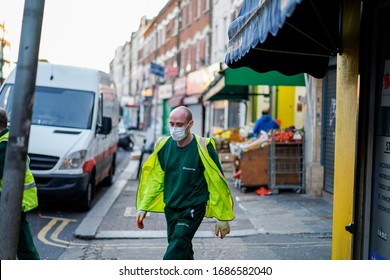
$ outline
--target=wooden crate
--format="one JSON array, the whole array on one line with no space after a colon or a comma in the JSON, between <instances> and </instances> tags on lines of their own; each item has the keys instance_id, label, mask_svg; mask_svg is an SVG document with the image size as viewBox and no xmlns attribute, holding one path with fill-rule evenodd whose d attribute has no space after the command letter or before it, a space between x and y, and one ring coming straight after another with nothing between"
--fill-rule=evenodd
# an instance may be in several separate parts
<instances>
[{"instance_id":1,"label":"wooden crate","mask_svg":"<svg viewBox=\"0 0 390 280\"><path fill-rule=\"evenodd\" d=\"M255 186L268 185L268 147L264 147L266 148L261 148L248 151L241 154L240 164L241 174L241 186Z\"/></svg>"}]
</instances>

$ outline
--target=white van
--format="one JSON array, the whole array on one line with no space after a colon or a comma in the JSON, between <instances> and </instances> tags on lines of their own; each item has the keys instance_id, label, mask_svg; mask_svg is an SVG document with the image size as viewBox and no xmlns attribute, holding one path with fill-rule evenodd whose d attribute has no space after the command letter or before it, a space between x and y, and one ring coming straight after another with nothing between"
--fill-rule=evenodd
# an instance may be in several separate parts
<instances>
[{"instance_id":1,"label":"white van","mask_svg":"<svg viewBox=\"0 0 390 280\"><path fill-rule=\"evenodd\" d=\"M38 66L28 153L30 158L30 167L36 181L39 196L52 199L71 200L77 200L82 210L89 210L94 196L96 185L102 182L111 185L115 170L115 164L118 141L117 125L119 121L119 105L114 84L109 75L97 70L75 67L49 64L39 62ZM11 120L12 114L13 89L15 82L15 69L2 85L0 93L0 106L6 109Z\"/></svg>"}]
</instances>

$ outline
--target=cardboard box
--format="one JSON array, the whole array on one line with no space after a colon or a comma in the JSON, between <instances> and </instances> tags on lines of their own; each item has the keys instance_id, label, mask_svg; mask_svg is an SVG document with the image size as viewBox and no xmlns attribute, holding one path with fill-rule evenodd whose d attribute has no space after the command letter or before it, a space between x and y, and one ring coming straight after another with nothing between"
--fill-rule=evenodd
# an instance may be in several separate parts
<instances>
[{"instance_id":1,"label":"cardboard box","mask_svg":"<svg viewBox=\"0 0 390 280\"><path fill-rule=\"evenodd\" d=\"M255 186L268 185L269 180L268 167L268 156L269 154L268 147L264 148L261 148L250 150L241 154L240 166L241 172L241 186Z\"/></svg>"}]
</instances>

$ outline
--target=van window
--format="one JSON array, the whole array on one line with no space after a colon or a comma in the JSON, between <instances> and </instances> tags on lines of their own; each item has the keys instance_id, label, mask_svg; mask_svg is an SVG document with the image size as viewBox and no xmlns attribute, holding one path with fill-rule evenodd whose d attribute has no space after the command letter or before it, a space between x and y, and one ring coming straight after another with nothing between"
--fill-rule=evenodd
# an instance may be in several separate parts
<instances>
[{"instance_id":1,"label":"van window","mask_svg":"<svg viewBox=\"0 0 390 280\"><path fill-rule=\"evenodd\" d=\"M94 94L93 92L75 90L44 87L37 86L35 90L34 102L33 107L32 124L85 129L90 129L91 127L93 114ZM12 118L13 85L5 85L0 95L0 107L5 108L9 115L9 118Z\"/></svg>"}]
</instances>

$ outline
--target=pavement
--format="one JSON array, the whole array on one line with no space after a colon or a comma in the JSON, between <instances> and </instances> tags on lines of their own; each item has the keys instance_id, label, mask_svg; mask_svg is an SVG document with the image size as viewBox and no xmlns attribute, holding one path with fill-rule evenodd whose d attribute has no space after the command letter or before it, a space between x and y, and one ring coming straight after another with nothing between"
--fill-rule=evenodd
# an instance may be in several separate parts
<instances>
[{"instance_id":1,"label":"pavement","mask_svg":"<svg viewBox=\"0 0 390 280\"><path fill-rule=\"evenodd\" d=\"M332 213L333 205L331 198L321 197L313 197L293 191L285 190L281 191L277 194L262 196L257 195L254 191L250 190L245 193L235 187L232 171L225 172L234 201L235 219L230 222L231 232L228 237L239 237L263 234L278 234L282 235L291 234L310 234L331 237L332 231ZM158 213L149 213L144 222L145 227L142 231L136 227L135 221L136 217L135 200L138 183L137 174L139 161L133 152L128 164L121 174L117 174L117 179L106 193L88 213L76 229L74 235L79 239L99 240L116 239L157 239L166 237L166 227L164 214ZM194 238L215 238L214 230L215 220L205 218Z\"/></svg>"}]
</instances>

